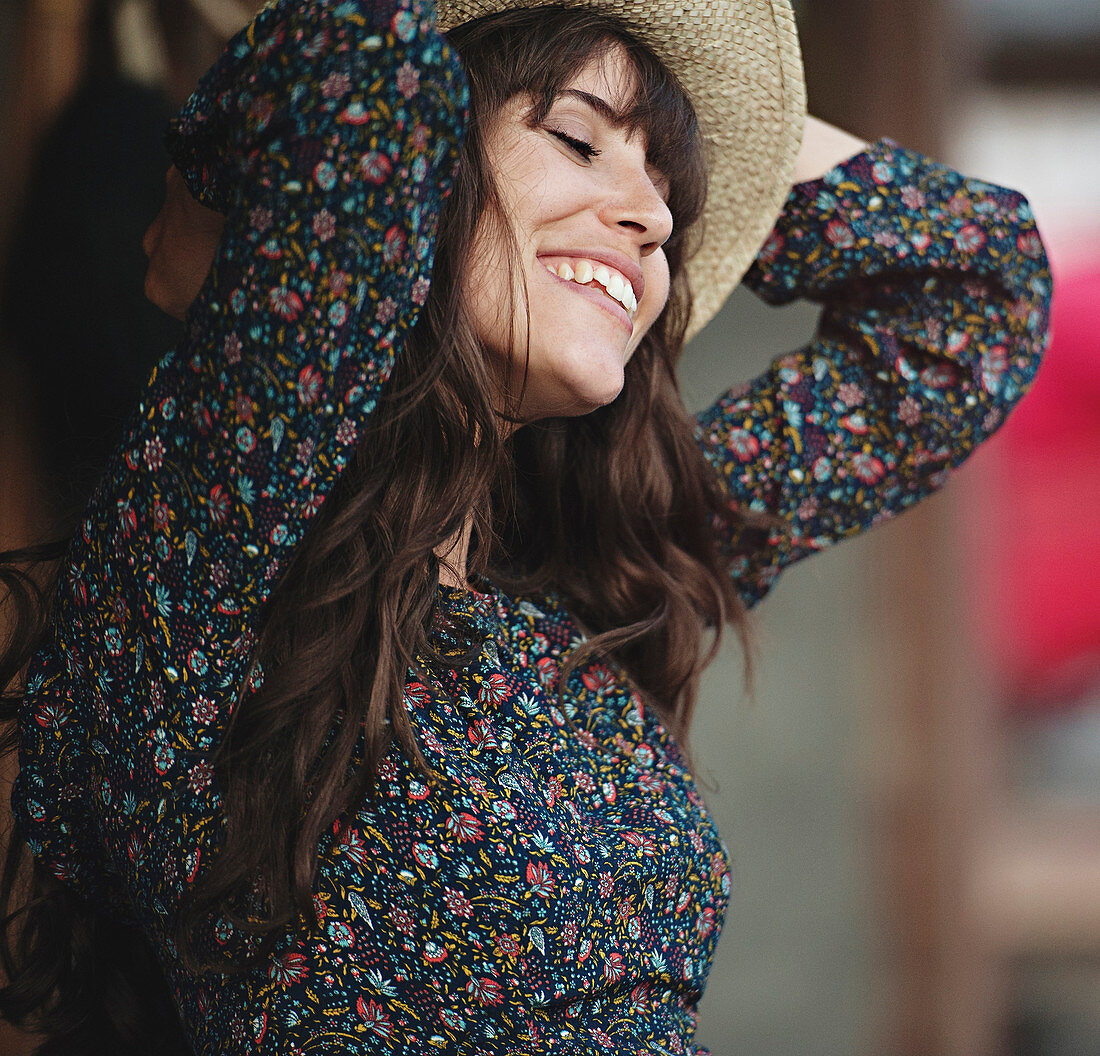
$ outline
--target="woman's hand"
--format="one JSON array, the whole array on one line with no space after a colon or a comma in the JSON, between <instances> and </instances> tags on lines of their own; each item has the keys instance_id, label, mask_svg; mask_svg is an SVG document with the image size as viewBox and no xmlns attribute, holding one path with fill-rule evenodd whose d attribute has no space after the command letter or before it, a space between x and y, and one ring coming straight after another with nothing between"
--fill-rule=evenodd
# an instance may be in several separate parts
<instances>
[{"instance_id":1,"label":"woman's hand","mask_svg":"<svg viewBox=\"0 0 1100 1056\"><path fill-rule=\"evenodd\" d=\"M149 260L144 289L149 300L171 316L183 320L191 304L197 296L210 270L225 224L224 215L202 205L193 198L178 170L173 166L167 173L165 204L143 237L143 248Z\"/></svg>"},{"instance_id":2,"label":"woman's hand","mask_svg":"<svg viewBox=\"0 0 1100 1056\"><path fill-rule=\"evenodd\" d=\"M820 178L833 168L866 149L869 145L859 138L814 117L807 116L801 148L796 164L794 182L798 183Z\"/></svg>"}]
</instances>

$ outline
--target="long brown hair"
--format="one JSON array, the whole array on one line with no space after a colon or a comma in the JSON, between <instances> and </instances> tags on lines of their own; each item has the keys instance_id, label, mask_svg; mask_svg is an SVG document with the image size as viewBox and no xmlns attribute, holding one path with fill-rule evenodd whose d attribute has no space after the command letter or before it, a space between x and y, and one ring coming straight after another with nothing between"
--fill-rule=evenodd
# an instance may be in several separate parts
<instances>
[{"instance_id":1,"label":"long brown hair","mask_svg":"<svg viewBox=\"0 0 1100 1056\"><path fill-rule=\"evenodd\" d=\"M571 668L596 654L616 663L676 732L687 733L701 673L727 623L744 636L744 617L715 528L736 520L698 446L674 378L691 303L684 267L706 191L702 146L690 101L658 59L620 24L603 15L553 8L512 11L464 25L450 34L468 72L472 113L453 192L441 220L432 286L425 308L353 459L317 517L267 608L254 657L265 674L257 689L243 692L215 761L225 814L225 835L217 856L189 894L177 918L178 949L191 966L233 969L202 940L219 914L262 941L249 943L251 957L262 955L282 930L310 911L320 835L372 791L380 762L394 741L424 767L402 698L407 672L463 662L434 652L440 562L435 553L473 518L466 574L514 593L554 590L562 594L591 636L567 661ZM500 419L514 419L523 394L505 393L487 362L462 294L466 254L480 223L509 232L485 151L485 132L505 102L522 93L531 99L531 121L543 116L556 94L585 64L614 47L623 47L637 72L636 98L626 120L645 134L653 164L670 177L674 235L665 247L671 276L671 300L626 367L624 390L613 404L585 417L527 424L507 440ZM55 977L50 990L39 987L46 1031L60 1021L56 993L65 981ZM0 990L0 1012L35 1012L25 995L15 1004ZM54 883L47 898L73 900ZM21 961L44 954L23 946ZM3 890L4 906L13 906L11 885ZM23 931L36 934L33 912Z\"/></svg>"}]
</instances>

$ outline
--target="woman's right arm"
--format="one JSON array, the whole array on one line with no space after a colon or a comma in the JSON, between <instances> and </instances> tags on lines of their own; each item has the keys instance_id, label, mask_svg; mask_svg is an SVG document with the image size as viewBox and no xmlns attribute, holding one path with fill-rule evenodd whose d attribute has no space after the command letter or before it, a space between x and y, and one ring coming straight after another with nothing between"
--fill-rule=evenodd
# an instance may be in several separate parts
<instances>
[{"instance_id":1,"label":"woman's right arm","mask_svg":"<svg viewBox=\"0 0 1100 1056\"><path fill-rule=\"evenodd\" d=\"M77 533L64 567L48 644L32 662L21 720L20 774L12 800L23 832L38 858L87 898L112 904L166 940L171 906L218 836L217 801L209 760L248 671L258 616L296 545L347 461L428 290L438 215L452 177L465 116L465 86L458 60L435 29L431 5L365 0L279 0L234 40L172 127L169 149L197 198L227 214L226 227L208 279L188 316L186 339L157 369Z\"/></svg>"}]
</instances>

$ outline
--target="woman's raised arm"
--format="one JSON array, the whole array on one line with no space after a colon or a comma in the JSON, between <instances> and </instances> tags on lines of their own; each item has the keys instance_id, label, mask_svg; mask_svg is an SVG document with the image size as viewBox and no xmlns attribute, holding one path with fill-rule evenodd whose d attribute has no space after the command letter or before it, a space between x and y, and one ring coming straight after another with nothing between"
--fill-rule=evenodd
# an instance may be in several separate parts
<instances>
[{"instance_id":1,"label":"woman's raised arm","mask_svg":"<svg viewBox=\"0 0 1100 1056\"><path fill-rule=\"evenodd\" d=\"M1052 279L1029 206L1020 194L965 177L885 140L792 191L782 215L745 279L763 299L778 305L801 297L823 304L817 336L808 346L779 359L757 380L729 391L698 418L698 435L705 454L718 471L733 505L776 517L773 529L722 541L742 556L735 570L747 604L760 600L784 566L903 510L934 490L1001 422L1032 381L1045 343ZM827 137L841 154L850 144Z\"/></svg>"},{"instance_id":2,"label":"woman's raised arm","mask_svg":"<svg viewBox=\"0 0 1100 1056\"><path fill-rule=\"evenodd\" d=\"M12 800L19 822L36 856L84 896L136 920L164 949L179 895L219 836L211 759L246 674L258 615L297 543L345 464L428 290L439 210L450 185L465 115L465 83L457 59L435 28L431 5L367 0L278 0L235 39L172 126L169 150L195 196L228 217L211 272L188 316L186 341L159 365L77 533L63 570L49 643L31 664L22 718L21 771Z\"/></svg>"}]
</instances>

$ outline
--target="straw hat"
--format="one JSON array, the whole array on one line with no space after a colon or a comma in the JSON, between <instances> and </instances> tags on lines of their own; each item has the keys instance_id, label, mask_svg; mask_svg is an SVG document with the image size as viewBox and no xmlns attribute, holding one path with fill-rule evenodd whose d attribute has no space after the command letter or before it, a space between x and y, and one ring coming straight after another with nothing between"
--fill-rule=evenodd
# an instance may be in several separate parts
<instances>
[{"instance_id":1,"label":"straw hat","mask_svg":"<svg viewBox=\"0 0 1100 1056\"><path fill-rule=\"evenodd\" d=\"M695 300L687 337L693 336L716 314L743 275L773 225L790 188L805 115L805 90L797 33L789 0L480 0L436 0L440 29L447 30L468 20L515 7L536 7L552 3L607 12L617 17L646 42L679 79L693 101L707 147L709 187L703 242L688 268Z\"/></svg>"}]
</instances>

